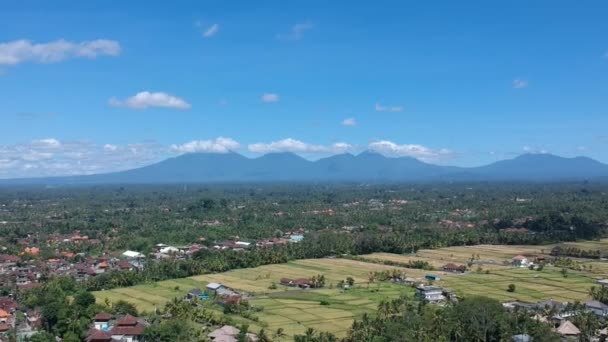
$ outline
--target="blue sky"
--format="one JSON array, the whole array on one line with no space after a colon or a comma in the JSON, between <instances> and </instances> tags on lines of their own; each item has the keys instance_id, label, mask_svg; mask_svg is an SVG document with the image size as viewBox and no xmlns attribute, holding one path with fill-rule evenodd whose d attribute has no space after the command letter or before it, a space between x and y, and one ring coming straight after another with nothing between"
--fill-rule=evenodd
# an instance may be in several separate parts
<instances>
[{"instance_id":1,"label":"blue sky","mask_svg":"<svg viewBox=\"0 0 608 342\"><path fill-rule=\"evenodd\" d=\"M169 2L47 1L19 1L0 2L0 177L9 177L100 172L137 166L185 152L224 152L230 149L253 157L265 152L292 151L313 159L337 153L372 149L390 156L412 156L433 163L469 166L482 164L528 152L547 152L565 156L586 155L608 163L608 2L587 0L584 6L571 1L465 1L369 1L173 1Z\"/></svg>"}]
</instances>

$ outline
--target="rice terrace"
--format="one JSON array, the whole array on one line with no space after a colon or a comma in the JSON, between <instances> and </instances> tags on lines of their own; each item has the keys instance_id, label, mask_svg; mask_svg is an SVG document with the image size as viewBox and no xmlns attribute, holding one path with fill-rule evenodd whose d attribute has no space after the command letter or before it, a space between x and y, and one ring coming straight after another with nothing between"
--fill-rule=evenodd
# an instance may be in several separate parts
<instances>
[{"instance_id":1,"label":"rice terrace","mask_svg":"<svg viewBox=\"0 0 608 342\"><path fill-rule=\"evenodd\" d=\"M583 302L589 299L589 290L599 279L608 278L608 262L602 259L573 258L569 267L547 264L541 268L512 266L514 256L523 255L542 260L550 257L551 250L556 246L563 246L608 251L608 239L603 240L539 246L480 245L419 250L416 254L401 255L388 253L376 253L354 257L339 257L299 260L281 264L276 264L151 283L130 287L94 292L98 302L125 300L135 305L140 311L149 312L159 309L174 298L183 298L191 288L203 288L210 283L218 283L236 291L248 294L250 306L262 308L253 321L236 315L229 316L239 323L246 323L254 330L265 329L271 331L282 328L288 336L304 333L307 328L334 333L338 336L344 336L354 320L366 313L374 313L382 301L403 296L412 298L415 291L413 285L388 281L370 281L370 275L376 272L397 270L414 284L429 283L428 274L434 275L433 284L452 291L459 297L481 294L504 303L516 301L530 303L552 300L563 302ZM303 289L280 285L282 278L309 278L323 273L327 285L318 289ZM466 273L446 272L441 268L447 264L468 265ZM428 269L407 268L402 266L417 261L428 262ZM354 282L352 287L343 288L336 286L350 276ZM221 306L216 306L209 309L222 316ZM514 286L514 291L508 291L509 285Z\"/></svg>"}]
</instances>

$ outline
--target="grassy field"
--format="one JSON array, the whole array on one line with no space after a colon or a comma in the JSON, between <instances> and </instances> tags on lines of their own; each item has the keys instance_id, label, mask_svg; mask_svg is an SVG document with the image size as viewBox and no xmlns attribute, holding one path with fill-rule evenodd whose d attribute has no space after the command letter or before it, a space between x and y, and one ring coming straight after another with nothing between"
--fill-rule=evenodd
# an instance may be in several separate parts
<instances>
[{"instance_id":1,"label":"grassy field","mask_svg":"<svg viewBox=\"0 0 608 342\"><path fill-rule=\"evenodd\" d=\"M549 256L551 249L556 245L534 246L519 246L479 245L454 247L431 250L420 250L414 255L399 255L384 253L376 253L363 256L370 259L406 262L413 260L421 260L426 261L439 270L446 263L466 264L474 254L476 260L487 264L480 265L483 271L477 272L477 265L473 265L471 272L463 275L437 271L431 272L441 276L441 280L435 284L454 290L461 295L484 295L502 301L518 300L529 302L551 299L563 301L585 301L588 297L589 287L596 285L597 278L608 278L608 262L598 260L576 259L587 266L585 271L577 271L569 270L566 278L561 273L561 268L547 266L541 272L501 265L505 262L510 263L513 256L520 254ZM603 240L562 244L587 249L608 249L608 239ZM516 285L516 291L512 293L506 291L508 284Z\"/></svg>"},{"instance_id":2,"label":"grassy field","mask_svg":"<svg viewBox=\"0 0 608 342\"><path fill-rule=\"evenodd\" d=\"M414 290L405 286L387 283L367 285L369 272L385 269L394 269L394 267L342 259L313 259L296 261L285 264L263 266L251 269L240 269L218 274L212 274L180 279L164 281L131 287L95 292L98 302L125 300L134 304L142 312L152 312L156 307L161 308L174 297L182 297L192 288L204 288L208 282L219 282L237 290L244 291L255 296L250 301L250 305L264 307L263 312L256 314L259 318L259 322L247 321L239 316L234 319L250 324L252 330L256 331L263 327L269 331L275 331L279 327L284 328L287 334L303 333L308 326L319 330L332 332L338 335L344 335L355 318L366 312L375 312L378 303L384 298L395 298L402 294L411 296ZM278 284L280 278L306 278L322 273L326 278L326 288L317 290L299 290L278 285L276 289L269 289L272 283ZM348 277L353 277L355 281L355 288L345 291L329 288ZM419 277L425 272L419 270L402 269L408 273L414 270ZM330 305L321 305L322 300Z\"/></svg>"},{"instance_id":3,"label":"grassy field","mask_svg":"<svg viewBox=\"0 0 608 342\"><path fill-rule=\"evenodd\" d=\"M152 312L156 307L162 308L165 303L175 297L182 297L190 288L204 288L208 282L217 282L254 296L250 301L253 306L264 307L263 311L256 314L260 320L256 322L233 316L236 321L249 323L253 332L263 328L271 332L280 327L289 335L303 333L309 326L321 331L329 331L341 336L345 334L355 318L367 312L373 312L383 298L395 298L401 295L412 295L414 289L402 285L387 283L367 284L369 272L391 270L397 267L368 262L327 258L300 260L284 264L262 266L249 269L242 269L216 274L210 274L105 291L95 292L98 302L126 300L134 304L142 312ZM597 278L608 278L608 261L579 259L587 268L583 271L568 270L567 277L563 276L560 268L548 266L541 271L506 266L513 256L520 254L547 255L554 245L542 246L508 246L478 245L418 251L415 255L400 255L384 253L376 253L363 256L370 259L404 262L419 260L426 261L439 270L446 263L466 264L474 254L476 260L484 263L479 273L475 264L467 274L453 274L440 271L427 271L415 269L399 268L407 276L424 281L424 275L430 273L440 275L441 279L434 284L456 291L460 295L483 295L502 301L516 300L530 302L552 299L563 301L584 301L591 286L595 285ZM326 278L326 288L317 290L302 290L278 286L280 278L307 278L322 273ZM608 250L608 240L567 244L578 248ZM345 292L332 287L348 277L355 278L356 287ZM506 292L509 283L516 286L515 292ZM276 289L269 288L273 283L278 284Z\"/></svg>"}]
</instances>

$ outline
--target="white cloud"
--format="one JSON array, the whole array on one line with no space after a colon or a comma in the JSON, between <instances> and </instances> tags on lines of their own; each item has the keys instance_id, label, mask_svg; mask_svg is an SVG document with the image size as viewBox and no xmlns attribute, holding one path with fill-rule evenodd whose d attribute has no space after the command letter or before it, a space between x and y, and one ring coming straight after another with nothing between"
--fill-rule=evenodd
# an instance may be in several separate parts
<instances>
[{"instance_id":1,"label":"white cloud","mask_svg":"<svg viewBox=\"0 0 608 342\"><path fill-rule=\"evenodd\" d=\"M219 29L219 25L217 24L213 24L213 25L207 28L203 33L203 37L208 38L215 36L218 33Z\"/></svg>"},{"instance_id":2,"label":"white cloud","mask_svg":"<svg viewBox=\"0 0 608 342\"><path fill-rule=\"evenodd\" d=\"M220 137L213 140L197 140L193 141L180 145L171 145L171 151L178 153L193 153L197 152L216 153L227 153L236 150L240 148L240 144L236 141L230 138Z\"/></svg>"},{"instance_id":3,"label":"white cloud","mask_svg":"<svg viewBox=\"0 0 608 342\"><path fill-rule=\"evenodd\" d=\"M369 150L380 153L387 156L402 157L413 157L427 162L440 160L453 154L453 152L447 149L433 149L422 145L414 144L404 144L402 145L386 140L385 140L371 142L368 146Z\"/></svg>"},{"instance_id":4,"label":"white cloud","mask_svg":"<svg viewBox=\"0 0 608 342\"><path fill-rule=\"evenodd\" d=\"M60 141L54 138L47 138L11 145L0 145L0 178L15 178L85 174L100 173L130 169L156 162L165 158L170 154L167 147L150 143L142 144L113 145L109 144L99 145L85 141Z\"/></svg>"},{"instance_id":5,"label":"white cloud","mask_svg":"<svg viewBox=\"0 0 608 342\"><path fill-rule=\"evenodd\" d=\"M277 37L279 40L290 41L295 41L301 39L305 31L307 31L313 28L314 28L314 24L312 22L308 21L307 22L299 23L295 24L291 29L289 33L282 34L278 34Z\"/></svg>"},{"instance_id":6,"label":"white cloud","mask_svg":"<svg viewBox=\"0 0 608 342\"><path fill-rule=\"evenodd\" d=\"M310 144L291 138L287 138L285 139L268 143L257 143L248 145L248 151L255 153L271 153L282 152L305 153L321 153L330 154L343 153L353 149L353 145L343 142L339 142L328 146L324 145Z\"/></svg>"},{"instance_id":7,"label":"white cloud","mask_svg":"<svg viewBox=\"0 0 608 342\"><path fill-rule=\"evenodd\" d=\"M191 105L182 99L163 92L152 92L144 91L138 93L135 95L124 100L120 100L112 97L109 101L109 105L116 107L126 107L139 110L146 109L152 107L171 108L183 110L191 109Z\"/></svg>"},{"instance_id":8,"label":"white cloud","mask_svg":"<svg viewBox=\"0 0 608 342\"><path fill-rule=\"evenodd\" d=\"M528 85L528 81L523 79L518 79L520 78L513 80L513 88L518 89L522 89L527 87Z\"/></svg>"},{"instance_id":9,"label":"white cloud","mask_svg":"<svg viewBox=\"0 0 608 342\"><path fill-rule=\"evenodd\" d=\"M58 140L54 138L47 138L45 139L41 139L32 141L32 145L33 145L44 148L57 148L61 146L61 142Z\"/></svg>"},{"instance_id":10,"label":"white cloud","mask_svg":"<svg viewBox=\"0 0 608 342\"><path fill-rule=\"evenodd\" d=\"M118 146L117 145L109 144L105 144L103 147L104 151L109 152L113 152L118 150Z\"/></svg>"},{"instance_id":11,"label":"white cloud","mask_svg":"<svg viewBox=\"0 0 608 342\"><path fill-rule=\"evenodd\" d=\"M358 123L355 118L348 118L346 119L345 119L340 123L344 126L356 126Z\"/></svg>"},{"instance_id":12,"label":"white cloud","mask_svg":"<svg viewBox=\"0 0 608 342\"><path fill-rule=\"evenodd\" d=\"M271 103L278 102L279 100L279 95L274 93L266 93L261 96L261 101L267 103Z\"/></svg>"},{"instance_id":13,"label":"white cloud","mask_svg":"<svg viewBox=\"0 0 608 342\"><path fill-rule=\"evenodd\" d=\"M380 104L376 103L378 104L375 104L375 110L379 112L399 112L403 111L403 107L401 106L384 106Z\"/></svg>"},{"instance_id":14,"label":"white cloud","mask_svg":"<svg viewBox=\"0 0 608 342\"><path fill-rule=\"evenodd\" d=\"M99 144L87 141L65 141L54 138L47 138L11 145L0 145L0 178L15 178L104 173L131 169L151 164L175 155L198 152L215 153L227 153L241 150L243 146L231 138L220 137L213 139L191 141L183 144L163 145L155 143ZM288 138L268 143L257 143L248 145L247 150L252 153L259 154L278 152L290 152L312 157L317 157L357 151L358 147L346 142L338 142L326 145L308 143L292 138ZM445 149L434 149L420 145L401 145L388 141L376 141L368 144L368 149L390 156L411 156L428 162L439 161L452 157L452 151Z\"/></svg>"},{"instance_id":15,"label":"white cloud","mask_svg":"<svg viewBox=\"0 0 608 342\"><path fill-rule=\"evenodd\" d=\"M545 154L549 153L549 151L543 148L533 147L527 146L525 146L522 148L525 153L534 154Z\"/></svg>"},{"instance_id":16,"label":"white cloud","mask_svg":"<svg viewBox=\"0 0 608 342\"><path fill-rule=\"evenodd\" d=\"M86 58L93 59L99 56L118 56L121 51L120 45L117 41L101 39L91 41L75 42L71 42L63 39L46 43L33 43L28 40L18 40L5 43L0 43L0 65L15 65L26 62L43 63L57 63L72 58Z\"/></svg>"}]
</instances>

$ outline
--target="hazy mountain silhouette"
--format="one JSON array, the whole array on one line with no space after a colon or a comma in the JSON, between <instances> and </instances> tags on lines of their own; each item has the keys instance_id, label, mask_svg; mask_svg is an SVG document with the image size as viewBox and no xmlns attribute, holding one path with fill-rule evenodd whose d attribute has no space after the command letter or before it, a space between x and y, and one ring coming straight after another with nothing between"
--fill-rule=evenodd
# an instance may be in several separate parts
<instances>
[{"instance_id":1,"label":"hazy mountain silhouette","mask_svg":"<svg viewBox=\"0 0 608 342\"><path fill-rule=\"evenodd\" d=\"M512 159L499 161L485 166L468 168L433 165L410 157L390 158L377 153L367 151L358 155L341 154L314 161L310 161L292 153L273 153L251 159L236 153L217 154L203 153L193 153L167 159L155 164L127 171L95 175L41 178L0 180L0 184L127 184L250 182L271 182L275 181L306 182L342 182L422 182L447 181L568 181L608 179L608 166L587 157L566 158L548 154L525 154Z\"/></svg>"}]
</instances>

